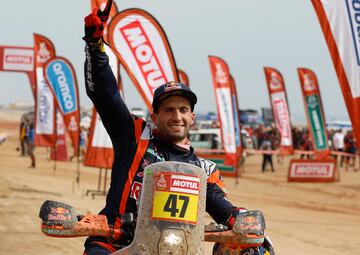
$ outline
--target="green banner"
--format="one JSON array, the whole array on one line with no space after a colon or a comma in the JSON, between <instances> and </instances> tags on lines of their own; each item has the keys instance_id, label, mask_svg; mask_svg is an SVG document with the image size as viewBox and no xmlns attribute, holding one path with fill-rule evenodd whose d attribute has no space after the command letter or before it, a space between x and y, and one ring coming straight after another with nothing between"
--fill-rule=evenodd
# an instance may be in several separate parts
<instances>
[{"instance_id":1,"label":"green banner","mask_svg":"<svg viewBox=\"0 0 360 255\"><path fill-rule=\"evenodd\" d=\"M314 94L315 95L306 96L306 99L308 114L310 120L312 132L314 140L315 150L323 150L328 149L325 126L324 123L320 101L318 95Z\"/></svg>"}]
</instances>

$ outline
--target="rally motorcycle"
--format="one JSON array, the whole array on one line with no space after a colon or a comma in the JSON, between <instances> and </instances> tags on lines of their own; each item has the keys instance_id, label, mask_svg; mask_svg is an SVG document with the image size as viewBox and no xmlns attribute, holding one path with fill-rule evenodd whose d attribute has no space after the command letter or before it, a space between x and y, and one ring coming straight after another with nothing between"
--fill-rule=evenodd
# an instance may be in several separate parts
<instances>
[{"instance_id":1,"label":"rally motorcycle","mask_svg":"<svg viewBox=\"0 0 360 255\"><path fill-rule=\"evenodd\" d=\"M213 254L217 255L226 254L232 255L249 254L272 254L270 253L241 253L243 249L259 250L265 239L264 232L265 223L261 211L246 211L237 215L232 229L228 231L227 227L213 223L205 226L205 208L207 180L205 172L199 167L185 163L168 161L151 164L144 169L144 177L138 212L136 219L128 219L122 218L122 224L131 224L136 221L134 238L131 244L113 253L115 255L155 255L204 255L204 241L215 243ZM48 236L59 237L100 236L112 241L120 240L122 234L121 229L115 229L109 225L105 215L91 215L79 216L72 206L63 203L47 200L41 207L39 215L42 220L41 231Z\"/></svg>"}]
</instances>

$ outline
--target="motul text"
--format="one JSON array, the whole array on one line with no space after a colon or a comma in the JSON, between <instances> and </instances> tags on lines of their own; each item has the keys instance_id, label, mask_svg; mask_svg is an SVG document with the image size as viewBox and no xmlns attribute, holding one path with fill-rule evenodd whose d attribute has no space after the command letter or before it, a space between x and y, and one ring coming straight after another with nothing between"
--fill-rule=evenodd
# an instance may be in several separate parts
<instances>
[{"instance_id":1,"label":"motul text","mask_svg":"<svg viewBox=\"0 0 360 255\"><path fill-rule=\"evenodd\" d=\"M139 21L135 21L119 29L126 41L140 70L141 70L142 74L145 79L149 89L152 93L158 87L163 84L167 81L165 74L156 55L153 47L142 26Z\"/></svg>"}]
</instances>

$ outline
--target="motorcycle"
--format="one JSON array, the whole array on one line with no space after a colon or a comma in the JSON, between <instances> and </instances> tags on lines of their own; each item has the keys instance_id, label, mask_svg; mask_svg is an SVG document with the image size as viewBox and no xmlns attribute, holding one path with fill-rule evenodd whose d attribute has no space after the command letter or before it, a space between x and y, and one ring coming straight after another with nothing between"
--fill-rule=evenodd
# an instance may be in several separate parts
<instances>
[{"instance_id":1,"label":"motorcycle","mask_svg":"<svg viewBox=\"0 0 360 255\"><path fill-rule=\"evenodd\" d=\"M168 161L151 164L144 169L143 187L140 196L134 238L130 245L115 252L114 255L138 255L168 254L177 255L204 255L204 242L216 242L216 251L212 254L242 254L241 250L251 248L257 249L265 240L264 232L265 224L261 211L248 211L238 214L232 229L230 230L225 226L214 223L205 226L206 174L202 169L194 165L185 163ZM38 215L42 219L41 230L46 236L59 237L101 236L113 241L120 240L122 233L120 229L115 229L109 225L105 215L88 215L82 216L78 215L73 207L64 203L46 200L43 204ZM126 218L121 220L126 224ZM129 218L128 223L134 220Z\"/></svg>"}]
</instances>

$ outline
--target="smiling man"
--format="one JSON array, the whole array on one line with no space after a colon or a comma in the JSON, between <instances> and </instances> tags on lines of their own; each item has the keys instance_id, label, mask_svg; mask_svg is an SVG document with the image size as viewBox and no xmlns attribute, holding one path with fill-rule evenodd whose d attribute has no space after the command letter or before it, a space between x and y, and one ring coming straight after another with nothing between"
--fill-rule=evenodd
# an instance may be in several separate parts
<instances>
[{"instance_id":1,"label":"smiling man","mask_svg":"<svg viewBox=\"0 0 360 255\"><path fill-rule=\"evenodd\" d=\"M116 229L121 229L123 234L120 240L112 240L96 237L89 237L85 244L85 255L95 255L109 254L130 244L133 240L136 223L137 212L145 167L152 163L166 161L173 161L189 163L197 166L203 169L207 175L206 210L217 223L227 224L230 228L241 210L230 203L225 197L226 193L219 171L214 163L196 156L188 138L189 130L195 119L194 107L197 102L197 97L186 85L173 81L166 83L155 90L152 104L153 110L151 118L154 125L154 129L142 119L131 114L119 93L116 80L110 68L107 55L103 52L101 23L95 12L85 18L85 31L86 51L85 72L86 90L88 95L94 104L111 139L114 151L114 159L111 177L111 183L106 200L106 204L100 214L106 215L108 222Z\"/></svg>"}]
</instances>

